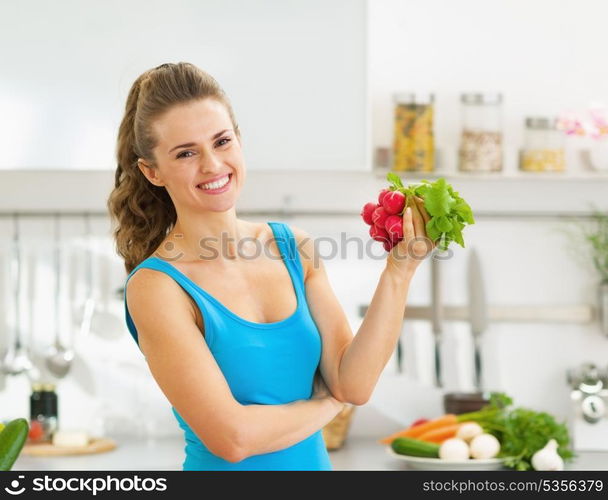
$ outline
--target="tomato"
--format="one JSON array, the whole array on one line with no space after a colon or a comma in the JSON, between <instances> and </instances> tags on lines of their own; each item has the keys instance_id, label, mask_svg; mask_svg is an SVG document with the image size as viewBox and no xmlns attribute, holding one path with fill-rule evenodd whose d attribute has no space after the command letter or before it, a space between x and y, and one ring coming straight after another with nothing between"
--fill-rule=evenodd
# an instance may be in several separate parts
<instances>
[{"instance_id":1,"label":"tomato","mask_svg":"<svg viewBox=\"0 0 608 500\"><path fill-rule=\"evenodd\" d=\"M28 438L32 441L37 441L41 439L44 435L44 430L41 422L37 420L32 420L30 423L30 428L28 434Z\"/></svg>"}]
</instances>

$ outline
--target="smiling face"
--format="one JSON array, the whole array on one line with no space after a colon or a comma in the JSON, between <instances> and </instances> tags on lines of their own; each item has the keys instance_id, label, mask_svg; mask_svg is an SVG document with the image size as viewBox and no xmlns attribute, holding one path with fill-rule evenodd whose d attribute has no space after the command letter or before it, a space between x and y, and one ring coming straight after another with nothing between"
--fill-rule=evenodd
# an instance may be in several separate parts
<instances>
[{"instance_id":1,"label":"smiling face","mask_svg":"<svg viewBox=\"0 0 608 500\"><path fill-rule=\"evenodd\" d=\"M157 142L153 151L156 168L152 168L145 160L140 159L138 165L140 169L152 183L158 186L165 186L179 214L183 210L205 210L217 212L225 211L233 207L246 177L240 139L235 131L228 112L222 103L214 99L208 98L174 106L152 123L152 130Z\"/></svg>"}]
</instances>

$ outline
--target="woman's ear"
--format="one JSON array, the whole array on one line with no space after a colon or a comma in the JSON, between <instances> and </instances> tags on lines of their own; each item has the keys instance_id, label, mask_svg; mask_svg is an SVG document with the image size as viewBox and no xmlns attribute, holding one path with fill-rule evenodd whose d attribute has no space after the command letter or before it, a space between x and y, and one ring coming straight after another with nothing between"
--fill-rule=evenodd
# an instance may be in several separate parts
<instances>
[{"instance_id":1,"label":"woman's ear","mask_svg":"<svg viewBox=\"0 0 608 500\"><path fill-rule=\"evenodd\" d=\"M139 158L137 161L138 167L147 179L153 184L157 186L164 186L164 183L160 177L158 169L151 166L145 163L143 159Z\"/></svg>"}]
</instances>

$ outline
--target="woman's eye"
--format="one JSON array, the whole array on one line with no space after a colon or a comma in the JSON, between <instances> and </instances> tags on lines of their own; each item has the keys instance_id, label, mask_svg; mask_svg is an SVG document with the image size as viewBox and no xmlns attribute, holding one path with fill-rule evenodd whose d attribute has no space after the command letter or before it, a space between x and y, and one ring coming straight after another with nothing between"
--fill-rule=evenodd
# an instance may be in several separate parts
<instances>
[{"instance_id":1,"label":"woman's eye","mask_svg":"<svg viewBox=\"0 0 608 500\"><path fill-rule=\"evenodd\" d=\"M190 153L194 154L192 151L188 150L179 153L176 157L177 158L189 158L192 156L190 155L186 156L186 153ZM223 146L232 140L229 138L224 138L219 140L219 141L215 144L219 146Z\"/></svg>"}]
</instances>

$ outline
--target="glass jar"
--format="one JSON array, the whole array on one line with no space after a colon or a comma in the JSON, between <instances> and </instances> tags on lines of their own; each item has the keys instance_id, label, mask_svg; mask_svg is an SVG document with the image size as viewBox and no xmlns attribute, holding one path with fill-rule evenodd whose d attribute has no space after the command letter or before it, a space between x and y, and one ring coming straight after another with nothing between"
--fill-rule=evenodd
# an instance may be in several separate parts
<instances>
[{"instance_id":1,"label":"glass jar","mask_svg":"<svg viewBox=\"0 0 608 500\"><path fill-rule=\"evenodd\" d=\"M53 433L58 429L58 400L54 384L33 383L32 386L32 392L30 396L30 431L29 436L31 441L51 442Z\"/></svg>"},{"instance_id":2,"label":"glass jar","mask_svg":"<svg viewBox=\"0 0 608 500\"><path fill-rule=\"evenodd\" d=\"M503 167L502 107L502 95L498 93L465 93L461 95L462 115L462 129L459 150L459 158L458 167L460 171L469 172L494 172L501 171Z\"/></svg>"},{"instance_id":3,"label":"glass jar","mask_svg":"<svg viewBox=\"0 0 608 500\"><path fill-rule=\"evenodd\" d=\"M565 170L564 134L557 126L558 120L555 118L539 117L528 117L525 121L525 129L524 146L520 155L520 169L524 171L556 171L560 172Z\"/></svg>"},{"instance_id":4,"label":"glass jar","mask_svg":"<svg viewBox=\"0 0 608 500\"><path fill-rule=\"evenodd\" d=\"M429 93L399 93L394 95L395 112L394 117L394 135L392 169L396 171L415 171L428 172L434 170L435 159L433 126L434 114L434 95Z\"/></svg>"}]
</instances>

